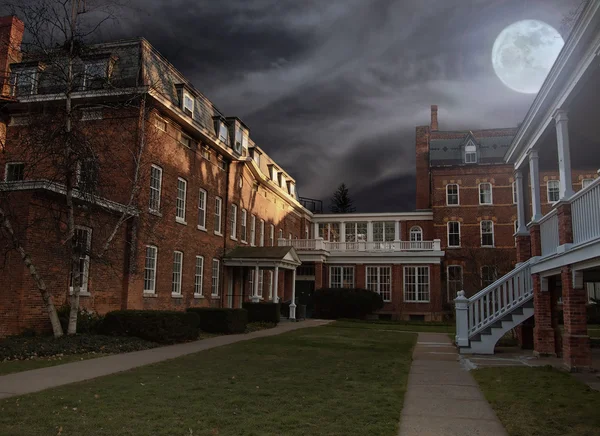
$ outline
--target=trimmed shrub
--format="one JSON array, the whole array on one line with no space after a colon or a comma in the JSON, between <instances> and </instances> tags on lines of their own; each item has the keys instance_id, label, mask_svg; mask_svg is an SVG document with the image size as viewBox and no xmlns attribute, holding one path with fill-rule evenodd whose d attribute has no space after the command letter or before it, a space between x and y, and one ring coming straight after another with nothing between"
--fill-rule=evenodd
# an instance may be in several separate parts
<instances>
[{"instance_id":1,"label":"trimmed shrub","mask_svg":"<svg viewBox=\"0 0 600 436\"><path fill-rule=\"evenodd\" d=\"M244 333L248 322L248 311L244 309L218 308L187 308L188 313L195 313L199 318L199 325L201 330L212 333Z\"/></svg>"},{"instance_id":2,"label":"trimmed shrub","mask_svg":"<svg viewBox=\"0 0 600 436\"><path fill-rule=\"evenodd\" d=\"M103 317L94 312L80 307L77 320L77 333L86 334L94 334L98 332L103 321ZM57 311L61 325L65 334L67 333L70 313L70 306L67 304L60 307Z\"/></svg>"},{"instance_id":3,"label":"trimmed shrub","mask_svg":"<svg viewBox=\"0 0 600 436\"><path fill-rule=\"evenodd\" d=\"M280 322L280 312L281 308L279 303L259 303L245 302L243 304L243 308L248 311L248 323L259 322L263 322L274 323L276 324Z\"/></svg>"},{"instance_id":4,"label":"trimmed shrub","mask_svg":"<svg viewBox=\"0 0 600 436\"><path fill-rule=\"evenodd\" d=\"M165 344L189 341L197 339L199 335L199 319L197 314L188 312L174 311L164 311L123 310L110 312L106 315L100 329L103 334L119 336L133 336L155 342Z\"/></svg>"},{"instance_id":5,"label":"trimmed shrub","mask_svg":"<svg viewBox=\"0 0 600 436\"><path fill-rule=\"evenodd\" d=\"M369 290L357 288L326 288L315 291L314 295L315 317L317 318L332 319L345 318L364 319L366 316L383 307L383 300L379 294Z\"/></svg>"}]
</instances>

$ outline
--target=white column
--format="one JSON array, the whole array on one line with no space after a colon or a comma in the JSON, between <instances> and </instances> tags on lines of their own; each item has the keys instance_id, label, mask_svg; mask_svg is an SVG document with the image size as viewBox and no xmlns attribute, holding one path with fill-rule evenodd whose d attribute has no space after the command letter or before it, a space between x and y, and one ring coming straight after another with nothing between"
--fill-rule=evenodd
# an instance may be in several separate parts
<instances>
[{"instance_id":1,"label":"white column","mask_svg":"<svg viewBox=\"0 0 600 436\"><path fill-rule=\"evenodd\" d=\"M469 300L465 296L464 291L459 291L457 296L455 300L456 322L456 334L455 339L457 346L469 346L468 327L468 310Z\"/></svg>"},{"instance_id":2,"label":"white column","mask_svg":"<svg viewBox=\"0 0 600 436\"><path fill-rule=\"evenodd\" d=\"M367 242L372 242L373 240L373 225L372 221L368 221L367 224Z\"/></svg>"},{"instance_id":3,"label":"white column","mask_svg":"<svg viewBox=\"0 0 600 436\"><path fill-rule=\"evenodd\" d=\"M314 229L313 238L316 239L320 236L319 233L319 225L318 223L314 223Z\"/></svg>"},{"instance_id":4,"label":"white column","mask_svg":"<svg viewBox=\"0 0 600 436\"><path fill-rule=\"evenodd\" d=\"M526 225L525 210L526 207L525 202L524 190L523 175L521 170L517 170L514 174L515 178L517 197L517 217L518 223L517 234L528 234Z\"/></svg>"},{"instance_id":5,"label":"white column","mask_svg":"<svg viewBox=\"0 0 600 436\"><path fill-rule=\"evenodd\" d=\"M560 195L560 200L565 200L571 197L574 193L572 185L571 163L568 124L568 117L566 111L562 110L558 110L554 116L556 126L559 172L560 179L559 183Z\"/></svg>"},{"instance_id":6,"label":"white column","mask_svg":"<svg viewBox=\"0 0 600 436\"><path fill-rule=\"evenodd\" d=\"M529 153L530 176L531 184L532 210L532 222L538 222L542 217L541 201L540 188L539 165L539 159L537 151L532 149Z\"/></svg>"},{"instance_id":7,"label":"white column","mask_svg":"<svg viewBox=\"0 0 600 436\"><path fill-rule=\"evenodd\" d=\"M292 298L290 306L290 314L289 319L291 320L295 320L296 318L296 310L295 297L296 277L296 269L293 270L292 285Z\"/></svg>"},{"instance_id":8,"label":"white column","mask_svg":"<svg viewBox=\"0 0 600 436\"><path fill-rule=\"evenodd\" d=\"M346 223L344 222L340 222L340 242L346 242L345 235L345 229Z\"/></svg>"},{"instance_id":9,"label":"white column","mask_svg":"<svg viewBox=\"0 0 600 436\"><path fill-rule=\"evenodd\" d=\"M258 290L259 286L259 266L257 265L254 270L254 274L253 283L254 287L253 291L252 302L256 303L259 302Z\"/></svg>"},{"instance_id":10,"label":"white column","mask_svg":"<svg viewBox=\"0 0 600 436\"><path fill-rule=\"evenodd\" d=\"M279 272L279 268L280 267L276 266L274 272L274 276L273 281L274 279L273 290L273 300L274 304L279 302L278 293L278 282Z\"/></svg>"},{"instance_id":11,"label":"white column","mask_svg":"<svg viewBox=\"0 0 600 436\"><path fill-rule=\"evenodd\" d=\"M396 241L400 241L401 239L401 225L400 221L395 221L395 236L394 240Z\"/></svg>"}]
</instances>

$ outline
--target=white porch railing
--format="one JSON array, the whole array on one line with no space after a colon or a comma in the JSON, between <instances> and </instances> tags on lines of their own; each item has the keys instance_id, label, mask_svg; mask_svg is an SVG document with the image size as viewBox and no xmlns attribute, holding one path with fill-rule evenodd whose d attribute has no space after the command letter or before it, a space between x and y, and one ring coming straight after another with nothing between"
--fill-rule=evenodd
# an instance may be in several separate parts
<instances>
[{"instance_id":1,"label":"white porch railing","mask_svg":"<svg viewBox=\"0 0 600 436\"><path fill-rule=\"evenodd\" d=\"M527 261L470 298L464 298L464 291L460 292L455 302L456 312L456 325L457 329L456 338L457 346L468 346L471 338L500 319L515 308L520 306L533 297L533 287L531 273L531 261Z\"/></svg>"},{"instance_id":2,"label":"white porch railing","mask_svg":"<svg viewBox=\"0 0 600 436\"><path fill-rule=\"evenodd\" d=\"M399 241L377 242L373 241L347 242L337 242L325 241L321 238L315 239L278 239L278 246L292 246L298 250L324 250L332 252L389 252L412 251L441 251L441 240L427 241Z\"/></svg>"},{"instance_id":3,"label":"white porch railing","mask_svg":"<svg viewBox=\"0 0 600 436\"><path fill-rule=\"evenodd\" d=\"M571 200L572 227L573 233L573 244L575 245L584 243L600 237L600 177L594 183L574 195Z\"/></svg>"},{"instance_id":4,"label":"white porch railing","mask_svg":"<svg viewBox=\"0 0 600 436\"><path fill-rule=\"evenodd\" d=\"M542 256L545 256L553 254L557 252L557 248L559 244L559 227L557 210L555 208L540 220L541 248Z\"/></svg>"}]
</instances>

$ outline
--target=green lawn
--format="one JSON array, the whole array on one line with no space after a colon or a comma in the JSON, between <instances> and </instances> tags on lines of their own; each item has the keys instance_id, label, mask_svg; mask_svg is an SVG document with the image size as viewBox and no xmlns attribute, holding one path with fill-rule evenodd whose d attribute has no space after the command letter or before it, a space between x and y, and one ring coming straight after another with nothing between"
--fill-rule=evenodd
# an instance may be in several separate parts
<instances>
[{"instance_id":1,"label":"green lawn","mask_svg":"<svg viewBox=\"0 0 600 436\"><path fill-rule=\"evenodd\" d=\"M32 359L28 360L20 360L0 362L0 375L4 375L12 373L59 365L72 362L106 356L108 354L98 353L88 353L86 354L70 355L58 357Z\"/></svg>"},{"instance_id":2,"label":"green lawn","mask_svg":"<svg viewBox=\"0 0 600 436\"><path fill-rule=\"evenodd\" d=\"M567 373L548 368L525 368L521 367L509 368L481 368L472 372L496 413L511 436L600 436L600 392L591 389Z\"/></svg>"},{"instance_id":3,"label":"green lawn","mask_svg":"<svg viewBox=\"0 0 600 436\"><path fill-rule=\"evenodd\" d=\"M4 436L15 435L183 435L359 435L396 436L411 358L411 351L416 341L416 335L363 329L319 327L303 329L281 335L229 345L119 374L16 398L0 401L0 434Z\"/></svg>"},{"instance_id":4,"label":"green lawn","mask_svg":"<svg viewBox=\"0 0 600 436\"><path fill-rule=\"evenodd\" d=\"M402 332L402 331L419 332L455 333L455 325L451 324L433 323L419 323L384 321L356 321L342 320L329 324L329 327L342 328L368 329L379 330L394 330Z\"/></svg>"}]
</instances>

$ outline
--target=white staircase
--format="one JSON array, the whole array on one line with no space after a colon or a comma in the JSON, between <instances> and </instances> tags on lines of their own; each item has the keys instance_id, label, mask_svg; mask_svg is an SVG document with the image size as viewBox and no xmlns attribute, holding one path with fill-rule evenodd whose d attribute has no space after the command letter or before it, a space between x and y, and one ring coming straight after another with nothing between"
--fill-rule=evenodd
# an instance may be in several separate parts
<instances>
[{"instance_id":1,"label":"white staircase","mask_svg":"<svg viewBox=\"0 0 600 436\"><path fill-rule=\"evenodd\" d=\"M522 323L534 314L533 301L533 288L531 274L531 260L520 265L513 270L470 298L464 297L464 291L460 291L455 301L456 313L456 325L457 329L456 342L461 354L493 354L496 343L505 333Z\"/></svg>"}]
</instances>

